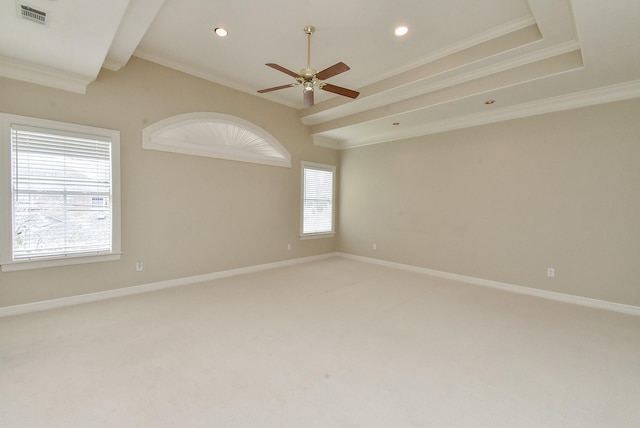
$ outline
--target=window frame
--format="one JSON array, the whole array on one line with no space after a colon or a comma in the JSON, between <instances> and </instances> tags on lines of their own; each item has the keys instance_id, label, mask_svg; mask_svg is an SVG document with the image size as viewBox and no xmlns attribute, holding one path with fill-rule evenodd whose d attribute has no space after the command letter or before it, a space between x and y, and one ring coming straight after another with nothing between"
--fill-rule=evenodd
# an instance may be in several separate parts
<instances>
[{"instance_id":1,"label":"window frame","mask_svg":"<svg viewBox=\"0 0 640 428\"><path fill-rule=\"evenodd\" d=\"M306 161L301 161L301 192L300 215L300 239L306 239L327 238L335 236L336 201L336 166L332 165ZM306 233L304 231L304 214L305 192L306 188L305 184L305 169L311 169L332 172L332 196L331 231Z\"/></svg>"},{"instance_id":2,"label":"window frame","mask_svg":"<svg viewBox=\"0 0 640 428\"><path fill-rule=\"evenodd\" d=\"M291 156L287 149L274 137L265 130L249 121L232 115L212 112L194 112L169 117L149 125L143 129L142 148L147 149L197 156L291 168ZM174 136L168 138L165 133L171 133L175 131L184 132L192 125L207 125L209 124L220 125L230 130L235 129L246 132L259 139L279 155L274 156L253 152L235 144L237 142L212 133L205 138L201 135L188 138Z\"/></svg>"},{"instance_id":3,"label":"window frame","mask_svg":"<svg viewBox=\"0 0 640 428\"><path fill-rule=\"evenodd\" d=\"M120 131L113 130L31 117L0 113L0 232L0 265L2 272L108 261L119 260L121 256L121 212L120 189ZM12 186L12 152L11 131L12 125L37 128L54 133L67 134L81 134L110 140L111 150L112 231L111 236L111 252L91 252L41 257L33 259L22 259L14 260L13 255L13 214L12 199L13 195Z\"/></svg>"}]
</instances>

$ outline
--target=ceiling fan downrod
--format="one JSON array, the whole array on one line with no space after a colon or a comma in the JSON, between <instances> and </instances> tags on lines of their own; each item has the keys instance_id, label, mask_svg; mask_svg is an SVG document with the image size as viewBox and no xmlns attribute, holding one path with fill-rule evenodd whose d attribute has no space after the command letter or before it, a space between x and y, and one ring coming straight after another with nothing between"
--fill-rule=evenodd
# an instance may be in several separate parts
<instances>
[{"instance_id":1,"label":"ceiling fan downrod","mask_svg":"<svg viewBox=\"0 0 640 428\"><path fill-rule=\"evenodd\" d=\"M310 56L311 48L311 36L315 31L315 27L311 25L308 25L303 28L303 30L307 36L307 65L305 69L300 70L299 74L303 77L305 81L311 80L317 74L317 70L311 68ZM313 85L310 89L313 90ZM308 91L309 89L304 88Z\"/></svg>"}]
</instances>

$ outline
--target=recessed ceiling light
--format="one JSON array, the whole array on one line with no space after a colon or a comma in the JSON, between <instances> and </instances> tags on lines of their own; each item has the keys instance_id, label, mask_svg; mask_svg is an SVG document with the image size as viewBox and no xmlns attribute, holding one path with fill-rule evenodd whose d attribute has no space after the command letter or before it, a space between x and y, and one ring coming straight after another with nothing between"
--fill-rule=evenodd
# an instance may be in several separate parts
<instances>
[{"instance_id":1,"label":"recessed ceiling light","mask_svg":"<svg viewBox=\"0 0 640 428\"><path fill-rule=\"evenodd\" d=\"M219 36L220 37L225 37L228 35L228 31L225 29L221 27L218 27L214 29L215 34Z\"/></svg>"},{"instance_id":2,"label":"recessed ceiling light","mask_svg":"<svg viewBox=\"0 0 640 428\"><path fill-rule=\"evenodd\" d=\"M408 32L408 27L404 26L398 26L394 31L394 35L398 37L400 37L406 35Z\"/></svg>"}]
</instances>

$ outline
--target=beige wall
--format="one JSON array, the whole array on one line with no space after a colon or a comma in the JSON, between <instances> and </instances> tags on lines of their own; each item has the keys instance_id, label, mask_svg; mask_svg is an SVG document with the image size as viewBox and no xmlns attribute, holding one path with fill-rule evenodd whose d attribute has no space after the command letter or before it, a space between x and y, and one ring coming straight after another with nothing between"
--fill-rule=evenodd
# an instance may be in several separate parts
<instances>
[{"instance_id":1,"label":"beige wall","mask_svg":"<svg viewBox=\"0 0 640 428\"><path fill-rule=\"evenodd\" d=\"M435 135L348 150L341 153L340 251L453 273L632 305L640 305L640 100L636 99ZM556 268L556 278L546 276L547 267Z\"/></svg>"},{"instance_id":2,"label":"beige wall","mask_svg":"<svg viewBox=\"0 0 640 428\"><path fill-rule=\"evenodd\" d=\"M124 254L121 261L14 272L0 273L0 307L105 290L320 254L337 250L336 238L299 241L300 162L304 160L334 164L339 156L336 152L314 146L307 130L300 122L296 110L134 58L125 68L117 72L103 71L96 82L91 84L85 96L0 78L0 112L37 117L119 130L121 135L122 247ZM279 140L292 155L292 169L168 153L142 149L141 131L145 126L173 115L198 111L216 112L238 116L261 127ZM144 261L144 272L135 272L136 260ZM287 251L287 243L292 243L292 251Z\"/></svg>"},{"instance_id":3,"label":"beige wall","mask_svg":"<svg viewBox=\"0 0 640 428\"><path fill-rule=\"evenodd\" d=\"M294 110L135 58L120 72L103 71L84 96L0 78L0 111L3 112L121 130L123 256L121 261L16 272L0 273L0 307L136 285L336 251L350 253L470 276L640 306L640 100L626 101L339 152L315 147ZM292 169L151 151L140 148L143 127L172 115L206 110L234 115L255 123L276 137L292 153ZM300 160L339 164L339 238L299 241ZM556 268L555 279L546 278L547 266ZM144 272L135 272L135 261L144 261Z\"/></svg>"}]
</instances>

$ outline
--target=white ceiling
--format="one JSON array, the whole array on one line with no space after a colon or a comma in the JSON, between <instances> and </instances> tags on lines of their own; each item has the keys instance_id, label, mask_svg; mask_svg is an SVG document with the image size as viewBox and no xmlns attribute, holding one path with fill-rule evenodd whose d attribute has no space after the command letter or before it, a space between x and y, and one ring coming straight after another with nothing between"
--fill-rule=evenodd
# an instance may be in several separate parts
<instances>
[{"instance_id":1,"label":"white ceiling","mask_svg":"<svg viewBox=\"0 0 640 428\"><path fill-rule=\"evenodd\" d=\"M0 76L82 93L98 77L101 67L116 71L136 56L301 110L300 121L309 126L315 143L336 148L348 148L504 120L640 96L640 0L451 0L435 2L420 0L325 0L321 2L282 0L24 0L6 0L0 3ZM272 62L294 71L306 67L307 42L303 27L314 24L316 31L312 38L311 67L321 70L343 60L352 69L329 79L329 83L357 90L362 94L355 100L316 90L316 106L302 109L302 90L298 87L258 95L256 90L291 83L294 79L263 64ZM48 12L46 26L20 18L20 4ZM401 38L393 36L393 29L401 24L409 26L409 33ZM228 38L212 36L212 28L221 26L229 30Z\"/></svg>"}]
</instances>

